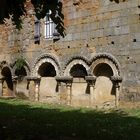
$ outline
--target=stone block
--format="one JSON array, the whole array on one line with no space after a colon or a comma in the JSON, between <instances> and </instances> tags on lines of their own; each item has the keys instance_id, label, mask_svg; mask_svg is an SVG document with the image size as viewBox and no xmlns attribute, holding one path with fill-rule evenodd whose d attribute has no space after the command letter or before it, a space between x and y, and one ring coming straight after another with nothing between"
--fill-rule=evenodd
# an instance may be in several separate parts
<instances>
[{"instance_id":1,"label":"stone block","mask_svg":"<svg viewBox=\"0 0 140 140\"><path fill-rule=\"evenodd\" d=\"M114 30L114 34L117 35L127 34L130 33L130 30L128 25L126 25L124 26L115 27Z\"/></svg>"}]
</instances>

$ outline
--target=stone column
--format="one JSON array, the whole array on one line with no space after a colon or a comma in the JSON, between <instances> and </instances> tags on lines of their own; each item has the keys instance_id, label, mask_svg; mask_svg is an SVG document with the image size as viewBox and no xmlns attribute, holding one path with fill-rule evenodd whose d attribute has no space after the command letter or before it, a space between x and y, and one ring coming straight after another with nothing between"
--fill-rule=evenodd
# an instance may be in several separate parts
<instances>
[{"instance_id":1,"label":"stone column","mask_svg":"<svg viewBox=\"0 0 140 140\"><path fill-rule=\"evenodd\" d=\"M115 100L115 106L118 107L119 105L119 96L120 88L120 84L122 81L122 77L118 76L112 76L111 79L113 83L114 87L115 85L116 93L115 97L116 95Z\"/></svg>"},{"instance_id":2,"label":"stone column","mask_svg":"<svg viewBox=\"0 0 140 140\"><path fill-rule=\"evenodd\" d=\"M116 83L115 87L116 85L116 97L115 104L117 108L119 105L119 87L120 89L119 83Z\"/></svg>"},{"instance_id":3,"label":"stone column","mask_svg":"<svg viewBox=\"0 0 140 140\"><path fill-rule=\"evenodd\" d=\"M96 76L86 76L85 78L90 88L90 105L92 105L92 102L94 98L94 91L96 79Z\"/></svg>"},{"instance_id":4,"label":"stone column","mask_svg":"<svg viewBox=\"0 0 140 140\"><path fill-rule=\"evenodd\" d=\"M55 77L55 78L57 81L59 85L59 89L60 91L60 87L62 82L66 84L67 92L67 104L70 105L71 105L72 92L71 88L73 79L73 77L69 76L62 76L60 77Z\"/></svg>"},{"instance_id":5,"label":"stone column","mask_svg":"<svg viewBox=\"0 0 140 140\"><path fill-rule=\"evenodd\" d=\"M35 101L39 101L39 92L40 82L40 78L38 78L34 81L35 83Z\"/></svg>"},{"instance_id":6,"label":"stone column","mask_svg":"<svg viewBox=\"0 0 140 140\"><path fill-rule=\"evenodd\" d=\"M71 82L67 82L66 84L67 90L67 104L70 105L71 105L72 93L71 89L72 83Z\"/></svg>"},{"instance_id":7,"label":"stone column","mask_svg":"<svg viewBox=\"0 0 140 140\"><path fill-rule=\"evenodd\" d=\"M26 77L27 81L27 88L29 88L29 95L30 99L35 101L39 101L39 92L40 82L41 78L40 77L36 77L30 76L31 77Z\"/></svg>"},{"instance_id":8,"label":"stone column","mask_svg":"<svg viewBox=\"0 0 140 140\"><path fill-rule=\"evenodd\" d=\"M13 87L13 91L12 96L15 97L16 95L16 91L17 93L16 89L17 83L17 78L19 77L15 76L13 78L12 76Z\"/></svg>"},{"instance_id":9,"label":"stone column","mask_svg":"<svg viewBox=\"0 0 140 140\"><path fill-rule=\"evenodd\" d=\"M3 96L3 85L4 77L0 77L0 97Z\"/></svg>"}]
</instances>

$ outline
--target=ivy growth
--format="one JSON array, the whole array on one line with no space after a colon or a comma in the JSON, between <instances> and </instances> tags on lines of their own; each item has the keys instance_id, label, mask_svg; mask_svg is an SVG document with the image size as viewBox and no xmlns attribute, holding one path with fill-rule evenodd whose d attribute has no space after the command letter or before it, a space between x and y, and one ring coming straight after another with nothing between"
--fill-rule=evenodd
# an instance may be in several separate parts
<instances>
[{"instance_id":1,"label":"ivy growth","mask_svg":"<svg viewBox=\"0 0 140 140\"><path fill-rule=\"evenodd\" d=\"M23 66L24 67L26 64L26 62L24 58L23 57L19 57L16 62L15 65L15 66L17 70L21 70Z\"/></svg>"}]
</instances>

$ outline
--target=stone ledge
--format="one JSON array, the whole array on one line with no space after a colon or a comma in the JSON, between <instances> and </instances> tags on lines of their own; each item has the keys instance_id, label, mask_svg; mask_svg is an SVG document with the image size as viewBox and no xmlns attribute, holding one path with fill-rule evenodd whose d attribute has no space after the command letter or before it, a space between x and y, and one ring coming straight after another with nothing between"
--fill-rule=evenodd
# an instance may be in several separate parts
<instances>
[{"instance_id":1,"label":"stone ledge","mask_svg":"<svg viewBox=\"0 0 140 140\"><path fill-rule=\"evenodd\" d=\"M96 76L85 76L85 80L88 81L95 81L96 80Z\"/></svg>"},{"instance_id":2,"label":"stone ledge","mask_svg":"<svg viewBox=\"0 0 140 140\"><path fill-rule=\"evenodd\" d=\"M30 76L26 76L25 78L30 81L33 80L33 81L36 80L40 80L42 78L40 77Z\"/></svg>"},{"instance_id":3,"label":"stone ledge","mask_svg":"<svg viewBox=\"0 0 140 140\"><path fill-rule=\"evenodd\" d=\"M57 76L55 77L56 81L61 82L69 82L67 81L71 82L70 81L72 82L73 81L73 77L71 76L65 76L59 77Z\"/></svg>"}]
</instances>

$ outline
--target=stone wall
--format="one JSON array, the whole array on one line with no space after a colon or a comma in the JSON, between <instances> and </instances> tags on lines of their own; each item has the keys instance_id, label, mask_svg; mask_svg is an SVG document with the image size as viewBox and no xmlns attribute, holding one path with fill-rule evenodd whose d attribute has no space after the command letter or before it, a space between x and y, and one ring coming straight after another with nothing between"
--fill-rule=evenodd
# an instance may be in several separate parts
<instances>
[{"instance_id":1,"label":"stone wall","mask_svg":"<svg viewBox=\"0 0 140 140\"><path fill-rule=\"evenodd\" d=\"M93 70L96 66L104 63L110 66L113 72L114 76L120 76L123 80L120 86L120 99L130 101L139 101L140 99L140 57L139 58L140 50L140 0L130 0L120 1L118 4L109 0L62 0L63 5L64 23L66 31L66 36L55 42L52 40L48 40L44 38L44 19L41 20L41 32L40 44L34 44L34 25L35 19L34 14L32 8L28 8L28 3L27 6L27 15L23 19L23 27L19 32L11 23L10 19L5 20L5 25L0 25L0 50L1 48L0 57L0 62L5 61L11 66L17 58L21 55L23 55L27 62L29 71L28 75L39 76L37 72L39 66L44 63L51 63L54 67L57 74L56 76L69 76L69 72L72 67L77 64L83 65L87 71L88 75L94 75ZM82 100L88 100L88 94L86 97L77 97L80 99L81 98L81 103L76 101L72 104L83 104ZM106 87L111 87L109 83ZM84 104L88 106L88 102ZM112 99L115 98L108 96Z\"/></svg>"}]
</instances>

